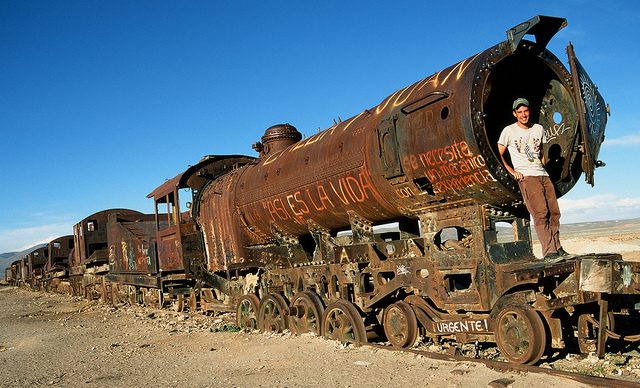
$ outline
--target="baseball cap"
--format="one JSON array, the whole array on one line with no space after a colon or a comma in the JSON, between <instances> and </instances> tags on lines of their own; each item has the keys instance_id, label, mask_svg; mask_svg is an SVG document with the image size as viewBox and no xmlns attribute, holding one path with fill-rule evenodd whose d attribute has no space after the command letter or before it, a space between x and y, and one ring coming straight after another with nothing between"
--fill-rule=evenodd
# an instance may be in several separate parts
<instances>
[{"instance_id":1,"label":"baseball cap","mask_svg":"<svg viewBox=\"0 0 640 388\"><path fill-rule=\"evenodd\" d=\"M529 103L527 99L523 98L517 98L513 103L512 109L515 110L521 105L523 105L529 107Z\"/></svg>"}]
</instances>

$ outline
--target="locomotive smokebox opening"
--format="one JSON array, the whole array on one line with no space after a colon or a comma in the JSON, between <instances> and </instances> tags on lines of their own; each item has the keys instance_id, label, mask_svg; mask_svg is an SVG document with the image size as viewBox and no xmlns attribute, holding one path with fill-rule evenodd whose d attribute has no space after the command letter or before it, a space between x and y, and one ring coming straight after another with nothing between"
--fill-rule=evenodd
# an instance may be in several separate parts
<instances>
[{"instance_id":1,"label":"locomotive smokebox opening","mask_svg":"<svg viewBox=\"0 0 640 388\"><path fill-rule=\"evenodd\" d=\"M519 98L526 98L530 103L530 121L542 125L545 131L546 141L543 151L547 161L547 170L561 195L570 190L582 174L581 159L573 150L578 134L577 108L568 80L571 76L558 59L548 50L538 54L533 48L534 42L522 42L520 47L516 52L498 59L485 80L482 91L482 110L484 114L485 134L498 163L500 159L497 147L497 142L504 127L516 122L512 108L513 101Z\"/></svg>"},{"instance_id":2,"label":"locomotive smokebox opening","mask_svg":"<svg viewBox=\"0 0 640 388\"><path fill-rule=\"evenodd\" d=\"M262 141L262 149L257 149L261 154L261 156L270 154L270 153L282 151L291 145L296 143L302 139L302 134L293 126L287 123L288 124L281 124L275 125L267 129L261 139Z\"/></svg>"}]
</instances>

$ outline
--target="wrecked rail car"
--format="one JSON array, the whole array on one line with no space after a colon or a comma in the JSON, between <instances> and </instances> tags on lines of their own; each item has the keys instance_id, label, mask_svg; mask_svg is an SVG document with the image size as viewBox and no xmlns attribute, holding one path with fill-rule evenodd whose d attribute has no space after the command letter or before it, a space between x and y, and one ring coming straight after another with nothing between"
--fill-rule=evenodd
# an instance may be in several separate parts
<instances>
[{"instance_id":1,"label":"wrecked rail car","mask_svg":"<svg viewBox=\"0 0 640 388\"><path fill-rule=\"evenodd\" d=\"M531 102L532 119L545 127L547 141L544 151L548 170L560 196L568 192L584 174L587 183L593 184L609 108L575 56L572 44L567 47L569 70L545 46L566 23L564 19L538 16L507 31L507 40L392 94L374 107L305 139L294 126L285 123L268 128L261 140L253 145L259 157L236 155L208 156L148 194L155 204L155 215L117 209L96 213L74 227L74 248L69 260L69 279L75 293L115 302L125 301L206 311L235 310L239 327L277 332L287 329L299 334L311 331L327 338L360 343L382 337L395 347L411 347L419 337L496 342L503 356L513 363L535 364L549 347L566 349L573 342L582 351L603 354L607 338L622 338L615 330L615 317L635 311L640 295L640 263L624 262L617 253L574 256L557 263L542 262L533 255L530 222L517 183L502 165L496 146L501 129L512 122L511 101L524 96ZM191 188L192 202L189 211L180 211L179 189Z\"/></svg>"},{"instance_id":2,"label":"wrecked rail car","mask_svg":"<svg viewBox=\"0 0 640 388\"><path fill-rule=\"evenodd\" d=\"M186 275L185 264L190 255L203 253L195 241L195 223L190 219L187 212L181 212L177 182L180 176L164 183L149 194L147 198L153 198L155 206L154 214L129 217L116 214L109 215L108 229L110 274L106 275L108 299L116 303L122 301L136 302L160 308L171 304L175 310L181 311L187 306L195 310L198 306L195 286L197 278Z\"/></svg>"},{"instance_id":3,"label":"wrecked rail car","mask_svg":"<svg viewBox=\"0 0 640 388\"><path fill-rule=\"evenodd\" d=\"M69 235L54 239L48 243L48 258L44 268L42 284L42 288L49 292L54 291L62 293L72 294L73 293L69 277L69 259L72 254L74 247L74 235Z\"/></svg>"},{"instance_id":4,"label":"wrecked rail car","mask_svg":"<svg viewBox=\"0 0 640 388\"><path fill-rule=\"evenodd\" d=\"M501 129L512 122L511 101L524 95L532 104L533 119L546 129L548 142L544 150L550 174L561 196L571 189L583 173L588 183L593 184L599 148L604 138L607 109L604 100L576 58L571 44L568 48L570 71L545 46L566 23L564 19L539 16L509 30L506 41L390 95L379 105L303 140L301 134L290 124L271 126L254 148L260 153L256 161L216 155L187 170L178 184L191 186L194 196L192 214L201 231L206 260L200 272L213 281L203 280L223 301L236 301L239 326L269 331L315 332L327 338L364 343L372 335L384 335L393 346L412 346L420 333L431 338L450 337L460 341L495 341L505 358L515 363L536 363L549 345L562 349L575 332L582 351L590 350L596 339L600 355L608 332L597 327L606 327L611 311L625 312L635 308L640 268L637 263L624 263L619 255L584 255L555 264L543 262L533 255L529 217L515 181L501 164L496 145ZM523 39L534 34L535 41Z\"/></svg>"},{"instance_id":5,"label":"wrecked rail car","mask_svg":"<svg viewBox=\"0 0 640 388\"><path fill-rule=\"evenodd\" d=\"M92 214L73 226L74 244L73 254L69 256L69 278L74 295L81 295L91 299L103 298L106 293L104 289L104 275L109 272L107 222L110 214L134 215L143 214L137 211L126 209L109 209Z\"/></svg>"}]
</instances>

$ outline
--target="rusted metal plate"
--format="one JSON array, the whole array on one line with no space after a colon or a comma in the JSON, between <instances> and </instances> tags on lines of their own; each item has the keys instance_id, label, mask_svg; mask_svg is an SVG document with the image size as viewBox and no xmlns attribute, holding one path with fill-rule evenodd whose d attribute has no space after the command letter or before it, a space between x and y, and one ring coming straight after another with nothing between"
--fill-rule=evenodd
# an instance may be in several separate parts
<instances>
[{"instance_id":1,"label":"rusted metal plate","mask_svg":"<svg viewBox=\"0 0 640 388\"><path fill-rule=\"evenodd\" d=\"M546 151L552 174L559 181L560 194L569 190L579 177L581 159L575 155L574 144L577 136L576 107L567 69L548 51L523 40L514 51L504 42L392 94L379 105L304 140L264 144L257 162L237 172L237 183L226 183L226 187L234 187L234 203L239 214L228 214L246 225L244 237L238 237L238 245L274 243L272 223L282 235L299 236L309 233L309 220L328 230L351 227L348 212L352 211L375 223L386 220L417 216L418 212L434 208L441 203L467 199L496 206L521 201L516 182L506 173L496 153L497 140L502 129L513 120L509 105L517 97L524 96L531 101L536 120L545 126L549 140ZM240 252L228 230L221 229L220 236L231 239L224 250L214 249L219 257L247 256L248 252ZM210 192L219 192L220 184L203 187L202 199ZM537 75L524 81L517 74L521 71Z\"/></svg>"},{"instance_id":2,"label":"rusted metal plate","mask_svg":"<svg viewBox=\"0 0 640 388\"><path fill-rule=\"evenodd\" d=\"M640 263L634 262L626 262L620 259L618 255L591 255L580 259L580 290L588 292L593 292L611 294L640 294Z\"/></svg>"},{"instance_id":3,"label":"rusted metal plate","mask_svg":"<svg viewBox=\"0 0 640 388\"><path fill-rule=\"evenodd\" d=\"M193 243L193 235L197 233L195 229L195 222L191 219L191 211L181 212L179 192L181 188L187 187L180 182L185 173L182 173L164 183L146 197L153 198L155 206L158 261L159 270L167 274L172 273L184 273L192 257L198 258L204 255L202 247L198 244Z\"/></svg>"},{"instance_id":4,"label":"rusted metal plate","mask_svg":"<svg viewBox=\"0 0 640 388\"><path fill-rule=\"evenodd\" d=\"M69 258L70 285L73 290L74 295L84 295L92 298L99 297L105 294L101 291L102 286L97 285L96 281L103 281L103 275L109 271L108 233L107 226L109 214L132 215L142 215L142 213L127 209L110 209L101 211L89 216L78 223L73 227L74 237L74 247Z\"/></svg>"},{"instance_id":5,"label":"rusted metal plate","mask_svg":"<svg viewBox=\"0 0 640 388\"><path fill-rule=\"evenodd\" d=\"M567 48L571 70L573 87L580 92L576 96L577 103L576 105L579 115L584 155L582 166L585 172L587 183L593 185L594 181L594 169L599 166L597 160L600 148L604 140L604 133L607 120L608 107L596 86L588 75L583 67L577 59L573 47L571 43Z\"/></svg>"},{"instance_id":6,"label":"rusted metal plate","mask_svg":"<svg viewBox=\"0 0 640 388\"><path fill-rule=\"evenodd\" d=\"M156 249L156 219L154 214L129 216L113 213L109 215L107 227L108 231L108 245L110 274L134 274L154 275L158 273L158 267Z\"/></svg>"},{"instance_id":7,"label":"rusted metal plate","mask_svg":"<svg viewBox=\"0 0 640 388\"><path fill-rule=\"evenodd\" d=\"M108 281L119 284L135 285L136 286L156 288L157 289L161 288L161 277L157 274L150 274L144 275L140 274L136 274L116 273L110 272L109 274L105 275L105 279Z\"/></svg>"},{"instance_id":8,"label":"rusted metal plate","mask_svg":"<svg viewBox=\"0 0 640 388\"><path fill-rule=\"evenodd\" d=\"M37 285L38 279L42 277L43 271L46 264L49 258L49 251L47 246L38 248L28 253L26 257L23 260L24 281L34 287Z\"/></svg>"}]
</instances>

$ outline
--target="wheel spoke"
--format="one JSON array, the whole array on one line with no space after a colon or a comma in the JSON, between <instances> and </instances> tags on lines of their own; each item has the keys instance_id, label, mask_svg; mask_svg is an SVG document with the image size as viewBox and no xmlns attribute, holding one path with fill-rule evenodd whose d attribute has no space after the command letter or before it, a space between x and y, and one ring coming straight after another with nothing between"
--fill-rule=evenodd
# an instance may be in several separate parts
<instances>
[{"instance_id":1,"label":"wheel spoke","mask_svg":"<svg viewBox=\"0 0 640 388\"><path fill-rule=\"evenodd\" d=\"M258 307L258 327L261 331L274 332L279 333L286 329L288 320L285 316L285 312L288 308L285 300L280 294L272 293L263 298Z\"/></svg>"},{"instance_id":2,"label":"wheel spoke","mask_svg":"<svg viewBox=\"0 0 640 388\"><path fill-rule=\"evenodd\" d=\"M349 302L342 300L338 300L327 307L323 315L324 329L324 337L328 339L338 340L344 343L351 342L358 343L362 343L366 342L366 331L361 317L356 308Z\"/></svg>"},{"instance_id":3,"label":"wheel spoke","mask_svg":"<svg viewBox=\"0 0 640 388\"><path fill-rule=\"evenodd\" d=\"M539 315L531 306L524 304L515 304L506 307L498 316L497 321L497 325L495 334L498 347L505 358L514 363L532 364L538 361L544 352L546 344L546 335L543 323Z\"/></svg>"},{"instance_id":4,"label":"wheel spoke","mask_svg":"<svg viewBox=\"0 0 640 388\"><path fill-rule=\"evenodd\" d=\"M238 303L236 314L237 324L240 329L255 330L258 328L258 318L257 318L259 302L258 298L253 294L248 294L241 297Z\"/></svg>"},{"instance_id":5,"label":"wheel spoke","mask_svg":"<svg viewBox=\"0 0 640 388\"><path fill-rule=\"evenodd\" d=\"M392 346L403 347L409 347L413 345L417 338L418 330L417 319L410 305L403 301L399 301L385 308L383 324L385 333Z\"/></svg>"},{"instance_id":6,"label":"wheel spoke","mask_svg":"<svg viewBox=\"0 0 640 388\"><path fill-rule=\"evenodd\" d=\"M289 318L289 325L293 333L300 335L308 332L312 332L319 336L320 332L320 319L324 311L321 300L318 295L310 291L304 291L295 295L291 303L291 308L292 312Z\"/></svg>"}]
</instances>

